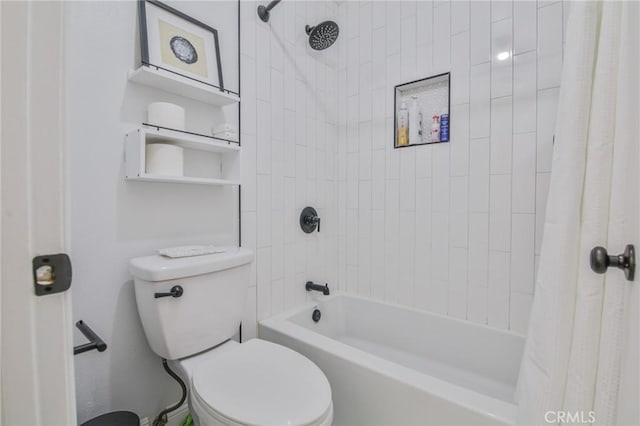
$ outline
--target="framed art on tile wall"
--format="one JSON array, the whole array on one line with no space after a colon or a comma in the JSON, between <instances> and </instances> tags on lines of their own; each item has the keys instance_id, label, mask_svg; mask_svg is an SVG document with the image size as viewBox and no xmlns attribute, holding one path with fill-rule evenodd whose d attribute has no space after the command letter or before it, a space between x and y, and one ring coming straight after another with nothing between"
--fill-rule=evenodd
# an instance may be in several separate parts
<instances>
[{"instance_id":1,"label":"framed art on tile wall","mask_svg":"<svg viewBox=\"0 0 640 426\"><path fill-rule=\"evenodd\" d=\"M217 30L167 5L156 0L138 0L139 9L141 60L143 65L159 68L217 88L224 89L218 36Z\"/></svg>"},{"instance_id":2,"label":"framed art on tile wall","mask_svg":"<svg viewBox=\"0 0 640 426\"><path fill-rule=\"evenodd\" d=\"M450 100L450 73L445 73L394 86L394 115L395 119L394 134L394 148L398 148L436 143L449 142L449 132L450 124L449 120Z\"/></svg>"}]
</instances>

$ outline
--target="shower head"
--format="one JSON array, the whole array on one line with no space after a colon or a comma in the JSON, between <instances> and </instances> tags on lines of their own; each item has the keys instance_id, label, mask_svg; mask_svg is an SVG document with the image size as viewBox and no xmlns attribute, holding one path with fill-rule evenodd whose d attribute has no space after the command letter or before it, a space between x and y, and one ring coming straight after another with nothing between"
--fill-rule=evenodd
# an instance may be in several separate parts
<instances>
[{"instance_id":1,"label":"shower head","mask_svg":"<svg viewBox=\"0 0 640 426\"><path fill-rule=\"evenodd\" d=\"M339 26L333 21L325 21L311 28L308 24L306 27L306 32L309 37L309 46L315 50L323 50L329 47L337 40L339 33Z\"/></svg>"}]
</instances>

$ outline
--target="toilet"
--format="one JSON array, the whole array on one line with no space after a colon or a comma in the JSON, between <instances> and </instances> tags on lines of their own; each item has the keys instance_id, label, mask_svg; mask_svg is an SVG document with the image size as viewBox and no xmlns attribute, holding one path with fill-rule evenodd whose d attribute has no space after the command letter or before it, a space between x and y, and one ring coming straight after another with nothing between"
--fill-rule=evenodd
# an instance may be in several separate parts
<instances>
[{"instance_id":1,"label":"toilet","mask_svg":"<svg viewBox=\"0 0 640 426\"><path fill-rule=\"evenodd\" d=\"M130 261L130 272L134 277L137 306L146 337L152 350L160 357L169 360L187 384L190 411L196 424L204 426L221 425L265 425L318 426L331 425L333 418L333 407L329 382L323 372L306 357L286 347L259 339L252 339L242 344L230 339L238 330L244 309L253 255L249 249L227 246L224 253L178 258L169 258L158 255L135 258Z\"/></svg>"}]
</instances>

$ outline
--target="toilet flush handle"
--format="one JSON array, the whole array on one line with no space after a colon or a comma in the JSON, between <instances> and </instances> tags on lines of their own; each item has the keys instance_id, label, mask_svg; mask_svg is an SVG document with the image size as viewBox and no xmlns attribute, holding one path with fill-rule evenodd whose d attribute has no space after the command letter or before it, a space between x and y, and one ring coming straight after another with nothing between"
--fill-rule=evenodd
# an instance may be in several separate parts
<instances>
[{"instance_id":1,"label":"toilet flush handle","mask_svg":"<svg viewBox=\"0 0 640 426\"><path fill-rule=\"evenodd\" d=\"M156 293L154 294L154 298L168 297L170 296L176 298L180 297L182 296L184 292L183 288L179 285L177 285L172 287L168 293Z\"/></svg>"}]
</instances>

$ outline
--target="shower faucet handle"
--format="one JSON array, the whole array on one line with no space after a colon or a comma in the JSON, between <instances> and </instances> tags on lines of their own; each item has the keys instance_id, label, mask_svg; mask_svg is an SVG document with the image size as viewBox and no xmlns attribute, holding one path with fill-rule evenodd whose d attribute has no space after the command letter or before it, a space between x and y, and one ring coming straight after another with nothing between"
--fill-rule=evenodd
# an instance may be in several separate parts
<instances>
[{"instance_id":1,"label":"shower faucet handle","mask_svg":"<svg viewBox=\"0 0 640 426\"><path fill-rule=\"evenodd\" d=\"M300 217L300 225L302 229L305 233L310 233L316 230L320 233L320 224L321 220L316 211L313 207L305 207L302 211Z\"/></svg>"}]
</instances>

